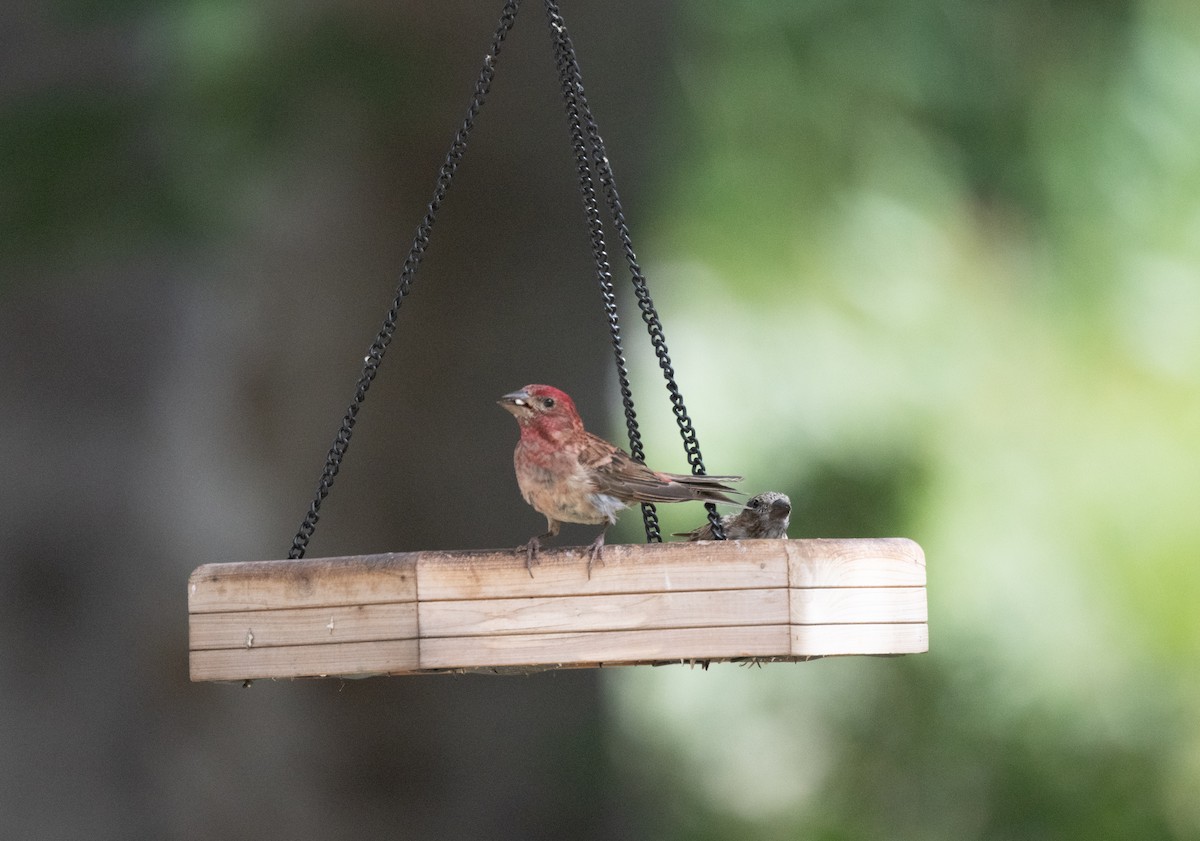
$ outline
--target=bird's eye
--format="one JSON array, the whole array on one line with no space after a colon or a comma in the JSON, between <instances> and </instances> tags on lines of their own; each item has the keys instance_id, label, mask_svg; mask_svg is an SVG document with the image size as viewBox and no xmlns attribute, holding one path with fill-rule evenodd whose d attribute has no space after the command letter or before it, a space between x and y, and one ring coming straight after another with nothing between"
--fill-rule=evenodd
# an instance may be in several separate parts
<instances>
[{"instance_id":1,"label":"bird's eye","mask_svg":"<svg viewBox=\"0 0 1200 841\"><path fill-rule=\"evenodd\" d=\"M543 399L542 404L544 408L549 409L553 408L555 405L555 401L552 397L547 397Z\"/></svg>"}]
</instances>

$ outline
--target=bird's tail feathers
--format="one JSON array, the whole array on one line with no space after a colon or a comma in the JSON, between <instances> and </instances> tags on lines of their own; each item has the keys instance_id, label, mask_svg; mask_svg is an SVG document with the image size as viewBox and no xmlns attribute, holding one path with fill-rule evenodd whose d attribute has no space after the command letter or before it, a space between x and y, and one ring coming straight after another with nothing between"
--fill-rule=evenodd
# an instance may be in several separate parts
<instances>
[{"instance_id":1,"label":"bird's tail feathers","mask_svg":"<svg viewBox=\"0 0 1200 841\"><path fill-rule=\"evenodd\" d=\"M727 496L726 493L745 494L728 484L742 481L744 477L736 476L708 475L688 475L664 473L660 475L670 483L666 492L673 499L693 499L712 502L718 502L736 506L740 509L744 507L740 502Z\"/></svg>"}]
</instances>

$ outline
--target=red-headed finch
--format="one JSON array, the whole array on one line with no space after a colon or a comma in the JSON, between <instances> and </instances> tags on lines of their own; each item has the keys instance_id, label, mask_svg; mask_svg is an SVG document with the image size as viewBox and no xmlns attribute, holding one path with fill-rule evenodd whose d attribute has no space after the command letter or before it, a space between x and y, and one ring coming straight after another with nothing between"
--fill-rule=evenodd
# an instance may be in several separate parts
<instances>
[{"instance_id":1,"label":"red-headed finch","mask_svg":"<svg viewBox=\"0 0 1200 841\"><path fill-rule=\"evenodd\" d=\"M737 513L723 516L720 520L726 538L731 540L787 538L791 509L790 500L787 495L777 492L764 492L750 499L743 510ZM707 523L689 532L677 533L673 536L687 537L689 541L713 540L712 524Z\"/></svg>"},{"instance_id":2,"label":"red-headed finch","mask_svg":"<svg viewBox=\"0 0 1200 841\"><path fill-rule=\"evenodd\" d=\"M616 520L617 513L633 504L691 501L695 500L739 504L722 492L738 492L724 483L741 481L741 477L676 475L651 470L614 445L586 431L570 396L553 386L533 384L501 397L498 403L517 418L521 435L513 457L518 486L525 501L547 518L547 533L531 538L524 548L530 575L541 540L558 535L562 523L604 524L604 528L590 546L588 569L602 554L605 532Z\"/></svg>"}]
</instances>

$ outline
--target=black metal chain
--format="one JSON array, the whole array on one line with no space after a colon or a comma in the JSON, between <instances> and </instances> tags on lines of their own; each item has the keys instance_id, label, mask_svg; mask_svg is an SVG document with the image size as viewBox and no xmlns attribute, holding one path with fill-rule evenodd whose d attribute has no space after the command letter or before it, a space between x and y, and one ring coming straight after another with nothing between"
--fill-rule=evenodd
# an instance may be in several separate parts
<instances>
[{"instance_id":1,"label":"black metal chain","mask_svg":"<svg viewBox=\"0 0 1200 841\"><path fill-rule=\"evenodd\" d=\"M506 0L499 23L475 83L473 95L466 115L452 142L446 158L438 173L433 196L418 227L409 253L404 264L393 302L375 339L369 348L351 403L347 409L329 452L311 505L295 537L288 558L299 559L303 557L318 520L320 507L331 488L349 444L359 410L376 375L385 352L394 335L399 311L405 297L409 294L414 277L429 243L430 234L438 212L465 152L469 135L489 92L495 73L495 65L503 43L514 23L520 0Z\"/></svg>"},{"instance_id":2,"label":"black metal chain","mask_svg":"<svg viewBox=\"0 0 1200 841\"><path fill-rule=\"evenodd\" d=\"M546 8L554 42L556 57L568 119L586 220L588 225L598 280L612 342L615 362L630 444L630 456L644 464L645 456L637 419L622 340L616 298L594 183L592 176L576 90L577 67L568 41L564 42L566 31L556 5L547 1ZM655 505L644 502L641 507L648 542L662 542Z\"/></svg>"},{"instance_id":3,"label":"black metal chain","mask_svg":"<svg viewBox=\"0 0 1200 841\"><path fill-rule=\"evenodd\" d=\"M577 58L556 1L545 0L571 133L585 209L605 311L610 330L632 456L644 463L644 454L623 348L615 294L591 166L595 167L627 261L640 310L662 370L693 475L706 474L696 434L675 380L661 324L634 250L612 172L598 128L587 103ZM433 196L428 204L403 267L394 298L380 330L369 349L353 396L329 451L312 503L293 541L288 559L302 559L319 517L320 506L329 493L349 445L359 410L395 333L398 314L426 250L436 216L465 153L469 135L490 90L500 49L514 23L521 0L507 0L478 76L468 110L438 173ZM654 505L642 504L648 542L661 542L661 533ZM706 504L715 538L725 539L714 504Z\"/></svg>"},{"instance_id":4,"label":"black metal chain","mask_svg":"<svg viewBox=\"0 0 1200 841\"><path fill-rule=\"evenodd\" d=\"M697 435L675 378L662 326L636 255L604 144L587 101L576 53L555 0L544 0L553 41L580 179L580 187L590 231L599 282L611 333L632 456L644 463L644 454L636 419L623 351L611 274L581 122L585 124L592 163L604 189L607 204L625 255L642 318L646 325L663 375L693 475L706 475ZM648 542L662 542L654 505L642 504ZM706 503L708 518L715 539L724 540L725 536L715 504Z\"/></svg>"}]
</instances>

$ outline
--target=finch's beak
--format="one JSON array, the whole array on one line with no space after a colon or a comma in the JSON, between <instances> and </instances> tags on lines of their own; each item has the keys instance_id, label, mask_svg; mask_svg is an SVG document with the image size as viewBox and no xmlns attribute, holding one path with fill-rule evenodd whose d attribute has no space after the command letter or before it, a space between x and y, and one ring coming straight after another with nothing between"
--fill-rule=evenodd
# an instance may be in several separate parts
<instances>
[{"instance_id":1,"label":"finch's beak","mask_svg":"<svg viewBox=\"0 0 1200 841\"><path fill-rule=\"evenodd\" d=\"M791 510L791 506L789 501L782 499L777 499L772 502L770 507L773 515L777 517L783 517L790 516Z\"/></svg>"},{"instance_id":2,"label":"finch's beak","mask_svg":"<svg viewBox=\"0 0 1200 841\"><path fill-rule=\"evenodd\" d=\"M516 416L518 416L529 411L528 407L530 396L525 388L502 396L496 403L501 406Z\"/></svg>"}]
</instances>

